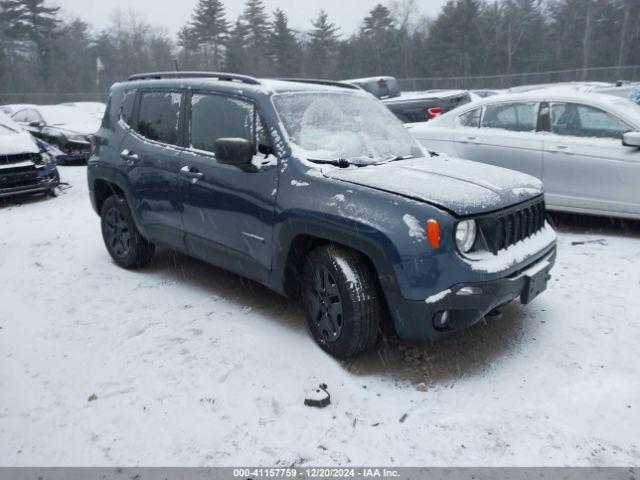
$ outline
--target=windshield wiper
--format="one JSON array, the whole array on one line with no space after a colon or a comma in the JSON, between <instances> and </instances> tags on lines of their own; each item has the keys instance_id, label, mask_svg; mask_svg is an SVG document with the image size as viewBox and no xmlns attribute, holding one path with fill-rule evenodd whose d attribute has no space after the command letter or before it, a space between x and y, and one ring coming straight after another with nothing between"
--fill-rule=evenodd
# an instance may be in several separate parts
<instances>
[{"instance_id":1,"label":"windshield wiper","mask_svg":"<svg viewBox=\"0 0 640 480\"><path fill-rule=\"evenodd\" d=\"M378 163L378 164L404 160L415 158L413 155L396 155L388 158L383 161Z\"/></svg>"},{"instance_id":2,"label":"windshield wiper","mask_svg":"<svg viewBox=\"0 0 640 480\"><path fill-rule=\"evenodd\" d=\"M352 165L358 167L362 167L372 165L376 165L376 163L368 160L364 161L360 158L356 157L351 159L342 158L334 159L318 159L308 158L308 160L315 163L335 165L341 168L347 168Z\"/></svg>"}]
</instances>

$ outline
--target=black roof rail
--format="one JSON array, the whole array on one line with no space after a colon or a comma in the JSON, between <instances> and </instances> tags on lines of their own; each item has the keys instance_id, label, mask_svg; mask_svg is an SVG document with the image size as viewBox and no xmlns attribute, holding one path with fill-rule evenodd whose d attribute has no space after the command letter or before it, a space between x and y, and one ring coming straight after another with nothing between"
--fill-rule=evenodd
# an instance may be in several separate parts
<instances>
[{"instance_id":1,"label":"black roof rail","mask_svg":"<svg viewBox=\"0 0 640 480\"><path fill-rule=\"evenodd\" d=\"M170 71L168 72L154 72L131 75L127 80L132 81L144 80L163 79L199 78L214 78L223 81L236 81L248 84L258 85L262 83L256 78L244 75L230 73L216 72L185 71L181 72Z\"/></svg>"},{"instance_id":2,"label":"black roof rail","mask_svg":"<svg viewBox=\"0 0 640 480\"><path fill-rule=\"evenodd\" d=\"M277 78L274 80L312 84L316 84L350 89L355 90L362 90L359 86L346 83L338 81L330 80L319 79L297 78Z\"/></svg>"}]
</instances>

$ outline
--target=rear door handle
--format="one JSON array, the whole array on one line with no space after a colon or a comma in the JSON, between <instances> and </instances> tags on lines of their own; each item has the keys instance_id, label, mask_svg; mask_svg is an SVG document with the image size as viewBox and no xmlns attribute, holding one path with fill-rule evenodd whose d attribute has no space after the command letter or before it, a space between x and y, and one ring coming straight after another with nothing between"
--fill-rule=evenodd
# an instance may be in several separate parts
<instances>
[{"instance_id":1,"label":"rear door handle","mask_svg":"<svg viewBox=\"0 0 640 480\"><path fill-rule=\"evenodd\" d=\"M120 154L121 157L126 163L131 164L135 163L139 160L139 156L136 154L127 149L124 149Z\"/></svg>"},{"instance_id":2,"label":"rear door handle","mask_svg":"<svg viewBox=\"0 0 640 480\"><path fill-rule=\"evenodd\" d=\"M204 174L196 169L185 165L180 170L180 175L187 179L191 180L191 183L195 183L200 179L204 178Z\"/></svg>"},{"instance_id":3,"label":"rear door handle","mask_svg":"<svg viewBox=\"0 0 640 480\"><path fill-rule=\"evenodd\" d=\"M462 137L462 142L464 143L473 142L477 142L477 137L473 136L466 136Z\"/></svg>"}]
</instances>

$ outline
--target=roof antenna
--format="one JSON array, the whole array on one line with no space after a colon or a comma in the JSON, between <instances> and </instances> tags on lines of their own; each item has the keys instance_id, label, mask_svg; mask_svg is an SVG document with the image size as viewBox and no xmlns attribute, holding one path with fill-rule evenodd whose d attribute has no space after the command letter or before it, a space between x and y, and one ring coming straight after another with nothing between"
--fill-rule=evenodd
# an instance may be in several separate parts
<instances>
[{"instance_id":1,"label":"roof antenna","mask_svg":"<svg viewBox=\"0 0 640 480\"><path fill-rule=\"evenodd\" d=\"M180 71L177 58L174 58L174 61L175 71L178 72Z\"/></svg>"}]
</instances>

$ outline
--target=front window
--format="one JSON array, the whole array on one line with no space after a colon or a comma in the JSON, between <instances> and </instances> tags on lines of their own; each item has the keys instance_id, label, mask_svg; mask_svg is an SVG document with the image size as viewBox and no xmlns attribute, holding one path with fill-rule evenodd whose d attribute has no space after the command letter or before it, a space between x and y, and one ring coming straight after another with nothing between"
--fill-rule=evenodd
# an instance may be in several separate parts
<instances>
[{"instance_id":1,"label":"front window","mask_svg":"<svg viewBox=\"0 0 640 480\"><path fill-rule=\"evenodd\" d=\"M200 94L193 94L191 102L191 146L196 149L205 151L214 152L214 144L216 140L223 138L242 138L253 142L253 136L255 116L255 109L252 103L222 95Z\"/></svg>"},{"instance_id":2,"label":"front window","mask_svg":"<svg viewBox=\"0 0 640 480\"><path fill-rule=\"evenodd\" d=\"M551 108L551 128L552 132L559 135L579 137L622 139L623 134L633 130L630 126L626 124L612 115L598 108L574 103L554 103Z\"/></svg>"},{"instance_id":3,"label":"front window","mask_svg":"<svg viewBox=\"0 0 640 480\"><path fill-rule=\"evenodd\" d=\"M368 164L395 159L422 156L422 150L399 120L384 106L372 97L347 93L319 92L274 95L273 99L275 107L292 143L304 150L304 155L311 160L347 160L353 163Z\"/></svg>"}]
</instances>

